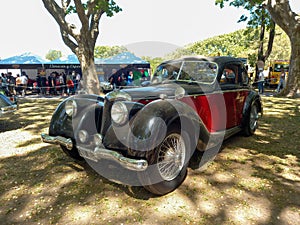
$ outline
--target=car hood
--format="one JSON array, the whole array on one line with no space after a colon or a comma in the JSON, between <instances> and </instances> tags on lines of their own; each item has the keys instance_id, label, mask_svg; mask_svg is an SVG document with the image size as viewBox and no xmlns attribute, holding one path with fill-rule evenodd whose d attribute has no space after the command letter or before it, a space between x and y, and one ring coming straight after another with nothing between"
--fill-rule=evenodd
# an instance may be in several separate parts
<instances>
[{"instance_id":1,"label":"car hood","mask_svg":"<svg viewBox=\"0 0 300 225\"><path fill-rule=\"evenodd\" d=\"M176 96L174 95L181 94L188 95L201 94L211 92L213 91L213 87L210 85L202 85L194 83L190 83L184 82L186 83L171 82L173 83L161 84L153 85L145 87L132 88L128 89L121 90L127 93L131 96L133 100L136 99L147 99L168 98L172 98Z\"/></svg>"},{"instance_id":2,"label":"car hood","mask_svg":"<svg viewBox=\"0 0 300 225\"><path fill-rule=\"evenodd\" d=\"M172 97L175 95L176 85L172 84L165 84L161 85L156 85L144 87L125 89L121 90L129 94L132 98L133 99L155 99L160 98L163 96L168 97ZM179 87L177 84L177 88Z\"/></svg>"}]
</instances>

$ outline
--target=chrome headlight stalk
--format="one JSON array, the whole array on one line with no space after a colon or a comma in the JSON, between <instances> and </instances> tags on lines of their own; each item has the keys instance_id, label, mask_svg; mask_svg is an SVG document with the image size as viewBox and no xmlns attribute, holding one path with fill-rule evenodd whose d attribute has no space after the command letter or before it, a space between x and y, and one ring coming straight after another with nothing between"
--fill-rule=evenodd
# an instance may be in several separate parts
<instances>
[{"instance_id":1,"label":"chrome headlight stalk","mask_svg":"<svg viewBox=\"0 0 300 225\"><path fill-rule=\"evenodd\" d=\"M103 140L103 136L101 134L97 133L96 135L95 133L93 140L94 140L94 144L97 146L103 146L102 142Z\"/></svg>"},{"instance_id":2,"label":"chrome headlight stalk","mask_svg":"<svg viewBox=\"0 0 300 225\"><path fill-rule=\"evenodd\" d=\"M125 124L128 120L128 110L124 102L121 101L117 101L113 103L111 110L111 116L112 120L116 125L121 126Z\"/></svg>"},{"instance_id":3,"label":"chrome headlight stalk","mask_svg":"<svg viewBox=\"0 0 300 225\"><path fill-rule=\"evenodd\" d=\"M175 95L175 99L180 99L184 97L185 95L185 89L181 87L177 87L174 94Z\"/></svg>"},{"instance_id":4,"label":"chrome headlight stalk","mask_svg":"<svg viewBox=\"0 0 300 225\"><path fill-rule=\"evenodd\" d=\"M70 99L66 101L65 106L65 110L67 115L71 117L74 116L76 116L77 110L77 104L75 100L74 99Z\"/></svg>"}]
</instances>

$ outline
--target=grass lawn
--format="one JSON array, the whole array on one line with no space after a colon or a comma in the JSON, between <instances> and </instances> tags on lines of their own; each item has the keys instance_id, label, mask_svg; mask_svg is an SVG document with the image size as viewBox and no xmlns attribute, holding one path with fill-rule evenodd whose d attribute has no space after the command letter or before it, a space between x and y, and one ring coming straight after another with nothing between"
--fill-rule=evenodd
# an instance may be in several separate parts
<instances>
[{"instance_id":1,"label":"grass lawn","mask_svg":"<svg viewBox=\"0 0 300 225\"><path fill-rule=\"evenodd\" d=\"M40 142L40 133L47 131L51 116L53 111L60 100L48 99L21 99L20 110L13 115L0 118L0 170L2 181L0 185L0 224L157 224L300 224L300 99L293 99L270 97L263 96L264 116L259 122L260 126L255 135L247 138L240 135L236 135L224 143L221 151L213 161L202 171L189 169L187 178L177 190L165 196L155 197L140 187L131 187L109 181L92 170L87 163L75 161L65 155L58 147Z\"/></svg>"}]
</instances>

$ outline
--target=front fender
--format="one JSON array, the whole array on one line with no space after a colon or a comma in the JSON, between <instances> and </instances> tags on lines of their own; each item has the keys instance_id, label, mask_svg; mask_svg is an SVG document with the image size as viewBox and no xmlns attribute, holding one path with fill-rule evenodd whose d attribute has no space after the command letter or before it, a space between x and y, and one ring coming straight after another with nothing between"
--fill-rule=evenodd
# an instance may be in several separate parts
<instances>
[{"instance_id":1,"label":"front fender","mask_svg":"<svg viewBox=\"0 0 300 225\"><path fill-rule=\"evenodd\" d=\"M50 122L49 129L49 135L57 136L58 135L70 138L75 139L75 134L74 134L76 129L79 128L83 116L91 111L91 106L94 110L95 108L96 103L103 103L104 99L102 97L95 95L80 95L76 96L73 96L66 99L59 104L53 114ZM77 105L77 113L75 116L71 117L67 115L65 109L65 105L67 101L76 101Z\"/></svg>"},{"instance_id":2,"label":"front fender","mask_svg":"<svg viewBox=\"0 0 300 225\"><path fill-rule=\"evenodd\" d=\"M203 126L202 121L193 109L185 103L174 99L170 100L157 100L152 102L148 104L138 112L131 122L130 126L130 130L128 133L128 143L129 149L128 154L132 156L140 157L144 157L147 152L152 150L161 143L165 136L167 131L170 126L175 124L179 128L185 131L189 134L191 141L191 147L193 151L196 148L197 142L199 138L200 130Z\"/></svg>"}]
</instances>

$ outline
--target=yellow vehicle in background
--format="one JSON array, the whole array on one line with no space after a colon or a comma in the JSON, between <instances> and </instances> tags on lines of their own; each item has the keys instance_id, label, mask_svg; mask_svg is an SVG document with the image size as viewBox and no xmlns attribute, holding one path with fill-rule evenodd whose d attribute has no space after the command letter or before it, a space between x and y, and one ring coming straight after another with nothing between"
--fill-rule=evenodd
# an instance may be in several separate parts
<instances>
[{"instance_id":1,"label":"yellow vehicle in background","mask_svg":"<svg viewBox=\"0 0 300 225\"><path fill-rule=\"evenodd\" d=\"M288 75L289 67L289 60L274 60L270 62L269 67L269 71L268 76L267 83L270 87L273 86L277 86L279 82L280 78L281 70L283 67L287 75Z\"/></svg>"}]
</instances>

